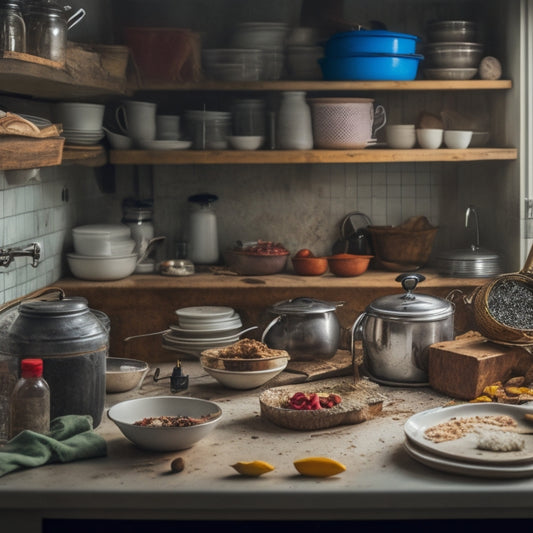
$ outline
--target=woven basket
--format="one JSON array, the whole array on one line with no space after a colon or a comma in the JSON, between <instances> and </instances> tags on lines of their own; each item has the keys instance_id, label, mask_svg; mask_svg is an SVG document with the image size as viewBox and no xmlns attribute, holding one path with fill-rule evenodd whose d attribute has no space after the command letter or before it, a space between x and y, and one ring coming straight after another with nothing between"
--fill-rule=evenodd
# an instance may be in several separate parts
<instances>
[{"instance_id":1,"label":"woven basket","mask_svg":"<svg viewBox=\"0 0 533 533\"><path fill-rule=\"evenodd\" d=\"M429 260L433 244L438 228L430 226L425 217L414 217L400 226L395 227L389 226L367 226L370 234L377 264L383 266L383 262L397 265L408 265L412 267L423 267ZM416 229L419 227L424 229Z\"/></svg>"},{"instance_id":2,"label":"woven basket","mask_svg":"<svg viewBox=\"0 0 533 533\"><path fill-rule=\"evenodd\" d=\"M472 293L471 298L475 324L479 332L485 337L493 342L507 344L533 345L533 330L514 328L501 323L492 316L489 309L488 300L491 292L498 283L509 280L523 283L529 287L533 288L533 277L519 273L515 274L504 274L497 277L485 285L477 288Z\"/></svg>"}]
</instances>

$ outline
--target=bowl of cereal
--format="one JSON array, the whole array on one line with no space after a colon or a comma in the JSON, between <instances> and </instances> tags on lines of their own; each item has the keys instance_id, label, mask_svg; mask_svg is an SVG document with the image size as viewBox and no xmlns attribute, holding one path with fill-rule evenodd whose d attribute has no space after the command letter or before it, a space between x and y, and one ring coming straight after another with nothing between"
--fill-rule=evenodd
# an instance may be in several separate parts
<instances>
[{"instance_id":1,"label":"bowl of cereal","mask_svg":"<svg viewBox=\"0 0 533 533\"><path fill-rule=\"evenodd\" d=\"M216 403L198 398L167 396L147 397L134 399L118 403L110 408L107 413L109 419L113 421L125 437L138 447L147 450L165 452L183 450L191 447L207 436L216 428L222 417L222 410Z\"/></svg>"}]
</instances>

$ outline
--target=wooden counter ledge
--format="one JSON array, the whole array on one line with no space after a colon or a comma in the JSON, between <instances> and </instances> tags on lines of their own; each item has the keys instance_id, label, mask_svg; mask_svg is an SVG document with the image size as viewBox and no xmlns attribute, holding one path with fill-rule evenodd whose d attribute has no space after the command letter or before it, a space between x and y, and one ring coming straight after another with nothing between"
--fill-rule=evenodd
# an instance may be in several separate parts
<instances>
[{"instance_id":1,"label":"wooden counter ledge","mask_svg":"<svg viewBox=\"0 0 533 533\"><path fill-rule=\"evenodd\" d=\"M246 276L206 273L202 272L183 277L170 277L157 274L145 275L134 275L118 281L97 282L68 278L62 279L52 285L63 288L67 296L82 296L88 299L90 307L105 312L111 320L110 347L110 356L121 357L133 357L152 362L175 360L177 354L162 347L160 335L145 337L124 342L125 337L157 332L167 329L170 324L177 324L176 309L183 307L203 305L220 305L232 307L240 314L244 326L262 325L266 323L268 307L277 302L303 296L346 303L337 309L339 320L344 328L350 328L355 319L375 298L404 291L396 280L398 273L370 270L360 276L351 278L336 277L330 274L317 277L304 277L290 273L266 276ZM446 298L455 288L467 295L476 287L486 282L485 278L455 278L443 277L430 270L419 271L427 278L416 288L418 292ZM462 314L456 311L456 326L464 330Z\"/></svg>"}]
</instances>

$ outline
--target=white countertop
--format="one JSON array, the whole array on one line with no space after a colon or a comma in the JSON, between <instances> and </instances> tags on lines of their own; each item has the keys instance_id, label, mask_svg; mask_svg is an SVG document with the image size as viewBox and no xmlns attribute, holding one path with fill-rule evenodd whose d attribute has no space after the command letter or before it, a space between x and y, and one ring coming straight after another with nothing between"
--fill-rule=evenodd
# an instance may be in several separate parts
<instances>
[{"instance_id":1,"label":"white countertop","mask_svg":"<svg viewBox=\"0 0 533 533\"><path fill-rule=\"evenodd\" d=\"M184 360L182 364L184 374L190 375L189 389L181 394L213 400L222 407L224 417L214 432L190 449L172 453L157 453L140 450L123 437L119 430L105 415L97 430L108 442L108 457L65 464L55 464L12 473L0 478L0 522L17 525L17 532L36 531L41 518L116 518L120 519L239 520L367 520L465 518L533 518L533 479L497 479L477 478L436 471L415 461L403 449L403 424L415 413L446 404L451 400L428 388L380 386L386 398L381 415L360 424L309 432L284 429L261 418L258 398L260 390L234 391L222 387L201 369L198 362ZM293 460L307 456L329 456L346 465L346 471L338 476L323 479L300 477L293 465ZM169 380L153 383L154 364L141 390L107 396L106 407L132 397L170 394ZM238 475L230 465L238 461L260 459L275 465L275 470L258 478L248 478ZM178 456L185 460L185 470L177 474L169 474L170 461ZM162 376L170 375L172 364L159 364Z\"/></svg>"}]
</instances>

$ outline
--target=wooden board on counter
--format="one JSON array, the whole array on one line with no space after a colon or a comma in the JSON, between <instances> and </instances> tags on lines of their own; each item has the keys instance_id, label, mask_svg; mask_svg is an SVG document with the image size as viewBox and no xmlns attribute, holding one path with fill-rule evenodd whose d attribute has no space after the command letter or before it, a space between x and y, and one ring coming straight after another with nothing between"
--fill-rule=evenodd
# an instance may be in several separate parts
<instances>
[{"instance_id":1,"label":"wooden board on counter","mask_svg":"<svg viewBox=\"0 0 533 533\"><path fill-rule=\"evenodd\" d=\"M489 341L480 335L472 335L454 340L433 344L429 350L429 380L431 387L454 398L465 400L471 400L479 396L485 387L500 381L504 382L512 377L523 376L530 370L532 363L530 353L521 347L497 344Z\"/></svg>"}]
</instances>

